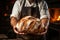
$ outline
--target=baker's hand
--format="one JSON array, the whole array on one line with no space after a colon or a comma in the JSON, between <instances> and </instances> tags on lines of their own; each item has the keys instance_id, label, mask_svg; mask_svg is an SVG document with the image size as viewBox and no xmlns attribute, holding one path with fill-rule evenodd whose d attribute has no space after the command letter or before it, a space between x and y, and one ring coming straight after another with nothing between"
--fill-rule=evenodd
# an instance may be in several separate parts
<instances>
[{"instance_id":1,"label":"baker's hand","mask_svg":"<svg viewBox=\"0 0 60 40\"><path fill-rule=\"evenodd\" d=\"M15 27L14 25L13 30L17 35L18 33L16 26Z\"/></svg>"},{"instance_id":2,"label":"baker's hand","mask_svg":"<svg viewBox=\"0 0 60 40\"><path fill-rule=\"evenodd\" d=\"M24 33L19 32L19 30L20 29L16 28L16 26L14 26L13 29L16 34L26 34Z\"/></svg>"},{"instance_id":3,"label":"baker's hand","mask_svg":"<svg viewBox=\"0 0 60 40\"><path fill-rule=\"evenodd\" d=\"M45 18L41 20L41 25L40 30L41 30L40 34L43 35L47 33L47 31L48 27L46 26L47 24L48 19L46 18Z\"/></svg>"},{"instance_id":4,"label":"baker's hand","mask_svg":"<svg viewBox=\"0 0 60 40\"><path fill-rule=\"evenodd\" d=\"M41 32L40 35L43 35L47 33L47 28L44 28L44 31Z\"/></svg>"}]
</instances>

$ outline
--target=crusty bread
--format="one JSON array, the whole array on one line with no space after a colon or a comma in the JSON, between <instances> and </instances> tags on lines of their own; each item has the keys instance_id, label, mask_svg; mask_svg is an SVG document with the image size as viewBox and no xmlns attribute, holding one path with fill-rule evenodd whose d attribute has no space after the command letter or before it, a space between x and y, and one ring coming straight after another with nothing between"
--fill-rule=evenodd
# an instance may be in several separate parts
<instances>
[{"instance_id":1,"label":"crusty bread","mask_svg":"<svg viewBox=\"0 0 60 40\"><path fill-rule=\"evenodd\" d=\"M36 34L41 32L40 27L40 19L30 16L25 16L27 17L22 17L24 18L20 19L16 26L17 29L19 33L27 33Z\"/></svg>"}]
</instances>

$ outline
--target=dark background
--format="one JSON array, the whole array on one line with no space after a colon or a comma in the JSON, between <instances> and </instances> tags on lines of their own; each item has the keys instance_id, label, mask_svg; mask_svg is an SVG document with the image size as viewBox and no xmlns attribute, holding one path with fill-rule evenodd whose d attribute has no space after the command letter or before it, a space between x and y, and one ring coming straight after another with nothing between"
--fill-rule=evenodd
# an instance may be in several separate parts
<instances>
[{"instance_id":1,"label":"dark background","mask_svg":"<svg viewBox=\"0 0 60 40\"><path fill-rule=\"evenodd\" d=\"M0 34L4 34L8 36L10 38L12 38L11 35L15 36L15 34L16 33L12 32L12 28L10 24L10 16L12 9L12 8L14 4L15 0L0 0ZM50 23L48 32L47 33L47 40L60 40L60 24L56 24ZM49 10L51 8L60 8L60 0L46 0L46 1L48 5Z\"/></svg>"}]
</instances>

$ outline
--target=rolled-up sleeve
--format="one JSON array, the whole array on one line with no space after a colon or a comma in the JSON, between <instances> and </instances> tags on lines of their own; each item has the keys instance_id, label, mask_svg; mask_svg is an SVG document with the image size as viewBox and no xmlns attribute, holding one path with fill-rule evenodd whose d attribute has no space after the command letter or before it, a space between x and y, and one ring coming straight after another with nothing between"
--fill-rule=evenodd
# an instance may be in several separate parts
<instances>
[{"instance_id":1,"label":"rolled-up sleeve","mask_svg":"<svg viewBox=\"0 0 60 40\"><path fill-rule=\"evenodd\" d=\"M45 0L43 5L43 2L42 5L40 3L40 9L39 7L40 11L40 20L46 18L48 19L46 25L46 29L48 27L50 19L50 16L47 3L46 2ZM42 7L42 8L41 9L41 7Z\"/></svg>"},{"instance_id":2,"label":"rolled-up sleeve","mask_svg":"<svg viewBox=\"0 0 60 40\"><path fill-rule=\"evenodd\" d=\"M18 1L16 1L13 7L12 12L10 16L11 17L9 18L14 17L18 20L19 19L19 15L20 7L20 2Z\"/></svg>"},{"instance_id":3,"label":"rolled-up sleeve","mask_svg":"<svg viewBox=\"0 0 60 40\"><path fill-rule=\"evenodd\" d=\"M50 17L48 7L47 3L44 1L44 5L43 3L41 10L40 11L40 19L46 18L50 19Z\"/></svg>"}]
</instances>

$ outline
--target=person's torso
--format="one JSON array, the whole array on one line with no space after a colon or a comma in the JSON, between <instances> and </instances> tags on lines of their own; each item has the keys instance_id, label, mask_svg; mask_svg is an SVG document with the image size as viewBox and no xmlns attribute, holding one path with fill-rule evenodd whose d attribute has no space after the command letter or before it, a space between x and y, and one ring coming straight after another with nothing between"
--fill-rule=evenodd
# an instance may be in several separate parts
<instances>
[{"instance_id":1,"label":"person's torso","mask_svg":"<svg viewBox=\"0 0 60 40\"><path fill-rule=\"evenodd\" d=\"M39 8L36 3L36 7L27 7L23 6L26 4L24 2L21 12L20 19L26 16L32 16L38 18L40 18L40 16Z\"/></svg>"}]
</instances>

